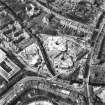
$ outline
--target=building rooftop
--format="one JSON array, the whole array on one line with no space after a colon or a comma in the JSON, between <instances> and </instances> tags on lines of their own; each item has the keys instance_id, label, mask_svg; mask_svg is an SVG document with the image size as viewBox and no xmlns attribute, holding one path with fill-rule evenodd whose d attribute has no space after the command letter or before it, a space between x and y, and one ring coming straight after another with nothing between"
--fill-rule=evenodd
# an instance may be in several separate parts
<instances>
[{"instance_id":1,"label":"building rooftop","mask_svg":"<svg viewBox=\"0 0 105 105\"><path fill-rule=\"evenodd\" d=\"M6 57L6 53L4 52L0 49L0 64Z\"/></svg>"}]
</instances>

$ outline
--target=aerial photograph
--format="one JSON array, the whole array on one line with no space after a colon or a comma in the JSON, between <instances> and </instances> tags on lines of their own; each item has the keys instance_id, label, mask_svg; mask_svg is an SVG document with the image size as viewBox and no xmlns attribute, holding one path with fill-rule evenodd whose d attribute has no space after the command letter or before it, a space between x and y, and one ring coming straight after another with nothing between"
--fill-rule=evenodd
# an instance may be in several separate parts
<instances>
[{"instance_id":1,"label":"aerial photograph","mask_svg":"<svg viewBox=\"0 0 105 105\"><path fill-rule=\"evenodd\" d=\"M105 105L105 0L0 0L0 105Z\"/></svg>"}]
</instances>

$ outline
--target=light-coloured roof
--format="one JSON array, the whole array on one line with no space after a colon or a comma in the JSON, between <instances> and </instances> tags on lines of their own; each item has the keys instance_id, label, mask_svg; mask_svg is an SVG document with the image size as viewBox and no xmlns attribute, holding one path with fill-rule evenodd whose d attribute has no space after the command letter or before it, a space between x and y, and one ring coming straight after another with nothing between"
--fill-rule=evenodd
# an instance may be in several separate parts
<instances>
[{"instance_id":1,"label":"light-coloured roof","mask_svg":"<svg viewBox=\"0 0 105 105\"><path fill-rule=\"evenodd\" d=\"M0 49L0 64L6 57L6 53L4 52Z\"/></svg>"}]
</instances>

